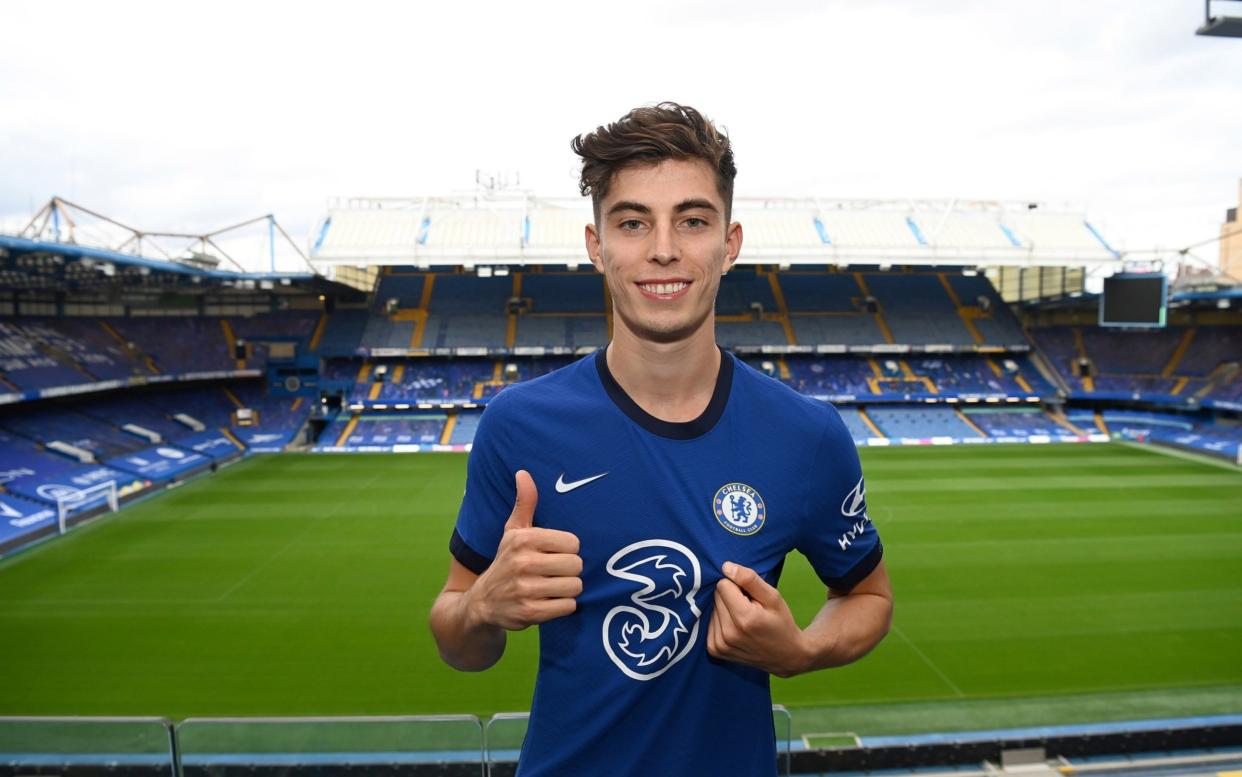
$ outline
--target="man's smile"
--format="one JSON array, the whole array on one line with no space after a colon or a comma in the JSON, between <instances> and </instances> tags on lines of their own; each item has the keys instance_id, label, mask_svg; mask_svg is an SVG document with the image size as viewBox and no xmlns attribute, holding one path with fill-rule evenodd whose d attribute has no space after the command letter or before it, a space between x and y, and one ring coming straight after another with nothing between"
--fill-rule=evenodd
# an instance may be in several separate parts
<instances>
[{"instance_id":1,"label":"man's smile","mask_svg":"<svg viewBox=\"0 0 1242 777\"><path fill-rule=\"evenodd\" d=\"M691 284L689 280L675 279L662 281L637 281L635 284L646 298L659 300L669 300L684 296Z\"/></svg>"}]
</instances>

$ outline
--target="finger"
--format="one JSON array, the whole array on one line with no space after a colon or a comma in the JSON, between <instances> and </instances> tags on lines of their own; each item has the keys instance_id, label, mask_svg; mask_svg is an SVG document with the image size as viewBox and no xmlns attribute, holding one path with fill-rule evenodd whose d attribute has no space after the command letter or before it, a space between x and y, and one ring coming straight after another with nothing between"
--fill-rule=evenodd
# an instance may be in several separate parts
<instances>
[{"instance_id":1,"label":"finger","mask_svg":"<svg viewBox=\"0 0 1242 777\"><path fill-rule=\"evenodd\" d=\"M573 533L559 530L536 527L530 527L521 532L522 537L521 542L523 547L535 550L544 553L558 553L577 554L579 549L579 540Z\"/></svg>"},{"instance_id":2,"label":"finger","mask_svg":"<svg viewBox=\"0 0 1242 777\"><path fill-rule=\"evenodd\" d=\"M515 482L516 494L514 507L504 527L506 531L511 529L533 527L533 517L538 499L537 489L531 476L526 470L519 470L515 475Z\"/></svg>"},{"instance_id":3,"label":"finger","mask_svg":"<svg viewBox=\"0 0 1242 777\"><path fill-rule=\"evenodd\" d=\"M709 654L715 657L723 657L724 645L721 636L720 614L721 610L721 606L718 601L718 594L716 595L717 601L708 628L708 650Z\"/></svg>"},{"instance_id":4,"label":"finger","mask_svg":"<svg viewBox=\"0 0 1242 777\"><path fill-rule=\"evenodd\" d=\"M574 576L556 577L537 578L535 582L531 583L527 589L530 598L546 600L568 598L574 598L582 594L583 586L581 578Z\"/></svg>"},{"instance_id":5,"label":"finger","mask_svg":"<svg viewBox=\"0 0 1242 777\"><path fill-rule=\"evenodd\" d=\"M719 619L723 634L738 633L737 620L734 608L746 606L747 603L743 594L729 581L725 580L718 583L715 594L716 606L716 615Z\"/></svg>"},{"instance_id":6,"label":"finger","mask_svg":"<svg viewBox=\"0 0 1242 777\"><path fill-rule=\"evenodd\" d=\"M778 590L769 584L757 573L751 568L731 562L725 562L722 569L727 578L733 582L752 599L767 607L771 607L779 603L781 597Z\"/></svg>"},{"instance_id":7,"label":"finger","mask_svg":"<svg viewBox=\"0 0 1242 777\"><path fill-rule=\"evenodd\" d=\"M576 599L567 597L565 598L556 598L542 599L528 604L529 623L534 624L542 623L553 619L571 614L577 609Z\"/></svg>"},{"instance_id":8,"label":"finger","mask_svg":"<svg viewBox=\"0 0 1242 777\"><path fill-rule=\"evenodd\" d=\"M575 554L567 553L551 553L533 553L520 569L525 573L549 577L575 577L581 574L583 567L583 563L581 557Z\"/></svg>"}]
</instances>

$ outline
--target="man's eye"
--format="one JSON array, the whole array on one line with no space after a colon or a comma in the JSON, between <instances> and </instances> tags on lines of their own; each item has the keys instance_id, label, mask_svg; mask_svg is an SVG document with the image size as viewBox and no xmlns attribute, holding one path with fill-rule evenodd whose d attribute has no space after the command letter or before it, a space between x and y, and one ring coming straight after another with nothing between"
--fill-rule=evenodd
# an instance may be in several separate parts
<instances>
[{"instance_id":1,"label":"man's eye","mask_svg":"<svg viewBox=\"0 0 1242 777\"><path fill-rule=\"evenodd\" d=\"M622 221L620 227L625 230L636 230L642 228L642 222L635 219Z\"/></svg>"},{"instance_id":2,"label":"man's eye","mask_svg":"<svg viewBox=\"0 0 1242 777\"><path fill-rule=\"evenodd\" d=\"M704 219L697 217L691 217L685 220L686 226L693 228L699 228L707 225L707 223Z\"/></svg>"}]
</instances>

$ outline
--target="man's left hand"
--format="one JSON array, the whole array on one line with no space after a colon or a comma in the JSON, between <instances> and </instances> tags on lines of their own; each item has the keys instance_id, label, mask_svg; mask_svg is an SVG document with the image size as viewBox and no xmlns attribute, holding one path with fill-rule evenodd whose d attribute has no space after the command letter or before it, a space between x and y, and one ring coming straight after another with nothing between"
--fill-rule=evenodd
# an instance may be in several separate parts
<instances>
[{"instance_id":1,"label":"man's left hand","mask_svg":"<svg viewBox=\"0 0 1242 777\"><path fill-rule=\"evenodd\" d=\"M804 671L809 662L802 631L797 625L787 604L779 592L752 569L727 561L722 568L726 578L719 581L715 591L715 608L709 625L707 644L709 654L714 657L750 665L781 677L789 677Z\"/></svg>"}]
</instances>

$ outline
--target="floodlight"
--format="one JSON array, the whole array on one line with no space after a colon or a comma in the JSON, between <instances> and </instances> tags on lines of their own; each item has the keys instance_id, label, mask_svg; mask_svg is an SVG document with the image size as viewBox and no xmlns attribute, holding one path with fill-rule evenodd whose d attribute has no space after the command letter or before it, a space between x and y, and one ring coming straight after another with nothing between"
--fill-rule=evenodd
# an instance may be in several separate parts
<instances>
[{"instance_id":1,"label":"floodlight","mask_svg":"<svg viewBox=\"0 0 1242 777\"><path fill-rule=\"evenodd\" d=\"M1195 35L1217 37L1242 38L1242 15L1213 17L1211 11L1212 0L1205 0L1205 23L1197 30ZM1236 0L1228 1L1242 14L1242 4Z\"/></svg>"}]
</instances>

